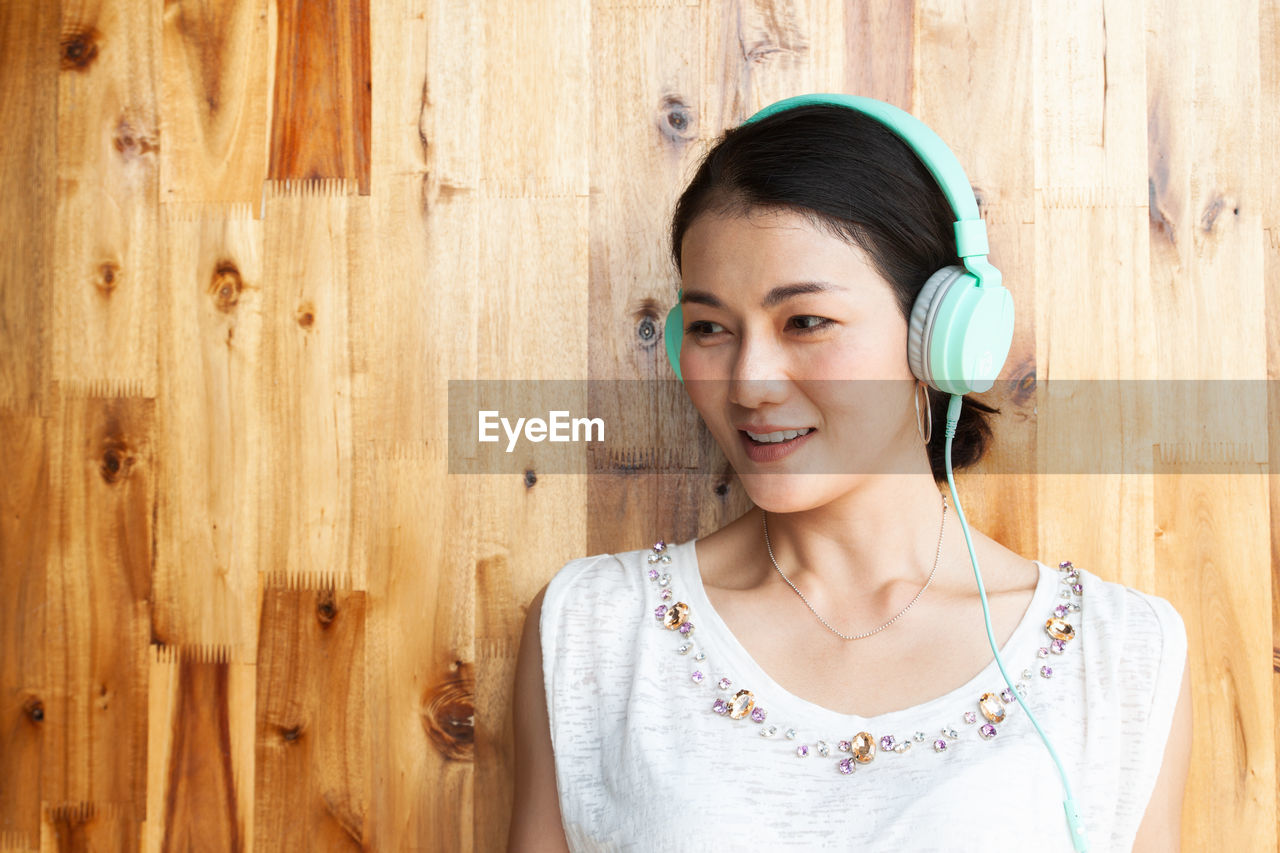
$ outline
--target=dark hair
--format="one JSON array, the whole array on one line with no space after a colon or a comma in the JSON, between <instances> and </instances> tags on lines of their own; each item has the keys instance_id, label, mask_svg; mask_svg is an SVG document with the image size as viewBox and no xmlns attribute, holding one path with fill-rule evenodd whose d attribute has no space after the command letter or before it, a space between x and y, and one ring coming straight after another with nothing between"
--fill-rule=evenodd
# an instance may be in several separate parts
<instances>
[{"instance_id":1,"label":"dark hair","mask_svg":"<svg viewBox=\"0 0 1280 853\"><path fill-rule=\"evenodd\" d=\"M955 214L936 180L910 147L877 119L842 106L810 105L782 111L763 119L728 130L708 153L677 202L671 224L671 253L678 271L681 267L681 244L686 231L700 214L741 215L756 209L788 210L806 216L813 224L865 251L877 272L890 283L904 319L908 319L916 297L929 276L943 266L962 263L955 253L953 225ZM973 465L983 456L992 437L988 417L1001 411L967 395L952 444L952 463L955 470ZM944 451L946 410L950 395L929 387L933 419L929 458L935 482L946 482Z\"/></svg>"}]
</instances>

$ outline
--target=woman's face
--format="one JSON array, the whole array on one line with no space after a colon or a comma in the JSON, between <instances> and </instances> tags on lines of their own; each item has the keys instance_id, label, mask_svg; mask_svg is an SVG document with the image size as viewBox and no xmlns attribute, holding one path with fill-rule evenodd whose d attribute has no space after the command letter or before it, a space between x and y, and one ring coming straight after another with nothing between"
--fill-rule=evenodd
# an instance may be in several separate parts
<instances>
[{"instance_id":1,"label":"woman's face","mask_svg":"<svg viewBox=\"0 0 1280 853\"><path fill-rule=\"evenodd\" d=\"M868 474L918 472L928 463L917 427L914 402L915 380L906 361L907 326L889 284L871 266L865 252L790 211L755 211L745 215L702 215L687 228L681 245L684 333L680 364L689 396L757 506L772 512L794 512L821 506L856 487ZM780 444L757 444L746 432L812 429L811 433Z\"/></svg>"}]
</instances>

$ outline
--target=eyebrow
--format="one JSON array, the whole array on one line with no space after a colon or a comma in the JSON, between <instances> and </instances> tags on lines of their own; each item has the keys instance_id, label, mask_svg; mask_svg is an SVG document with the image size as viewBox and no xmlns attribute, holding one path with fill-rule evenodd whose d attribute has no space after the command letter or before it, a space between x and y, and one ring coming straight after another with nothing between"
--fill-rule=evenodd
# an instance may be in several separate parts
<instances>
[{"instance_id":1,"label":"eyebrow","mask_svg":"<svg viewBox=\"0 0 1280 853\"><path fill-rule=\"evenodd\" d=\"M833 291L847 291L846 287L823 281L803 281L774 287L767 293L762 301L761 306L766 309L774 307L789 299L800 295ZM697 290L686 290L681 303L694 303L703 304L713 308L725 308L724 303L711 292Z\"/></svg>"}]
</instances>

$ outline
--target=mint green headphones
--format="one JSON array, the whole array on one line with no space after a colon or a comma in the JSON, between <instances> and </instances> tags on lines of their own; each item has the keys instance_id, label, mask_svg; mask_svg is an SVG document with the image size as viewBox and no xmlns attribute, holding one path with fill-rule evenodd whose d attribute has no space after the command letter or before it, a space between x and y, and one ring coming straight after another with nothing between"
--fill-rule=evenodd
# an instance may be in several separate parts
<instances>
[{"instance_id":1,"label":"mint green headphones","mask_svg":"<svg viewBox=\"0 0 1280 853\"><path fill-rule=\"evenodd\" d=\"M918 295L909 318L908 359L912 373L928 385L943 392L958 395L989 390L1008 356L1013 333L1014 315L1011 294L1001 283L1001 274L989 261L986 228L970 185L956 157L935 132L911 114L891 104L867 97L819 93L790 97L767 106L746 120L745 125L785 110L805 105L830 105L847 107L875 118L907 143L933 175L958 218L953 227L958 255L964 266L950 265L936 271L926 281ZM667 314L664 337L667 354L676 377L683 382L679 359L684 328L681 305L679 301Z\"/></svg>"}]
</instances>

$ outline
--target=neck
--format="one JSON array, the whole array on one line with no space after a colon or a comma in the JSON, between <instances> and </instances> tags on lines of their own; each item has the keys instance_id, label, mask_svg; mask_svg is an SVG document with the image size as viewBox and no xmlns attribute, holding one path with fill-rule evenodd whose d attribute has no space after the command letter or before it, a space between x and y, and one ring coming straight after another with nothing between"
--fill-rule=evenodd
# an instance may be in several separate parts
<instances>
[{"instance_id":1,"label":"neck","mask_svg":"<svg viewBox=\"0 0 1280 853\"><path fill-rule=\"evenodd\" d=\"M925 584L938 561L929 591L951 584L960 566L958 552L968 554L954 509L948 496L944 531L942 493L931 476L868 476L855 489L819 507L792 513L767 513L768 538L778 566L820 612L850 628L895 615ZM765 552L763 559L771 582L786 586ZM750 511L759 530L762 510ZM759 542L765 543L762 529Z\"/></svg>"}]
</instances>

